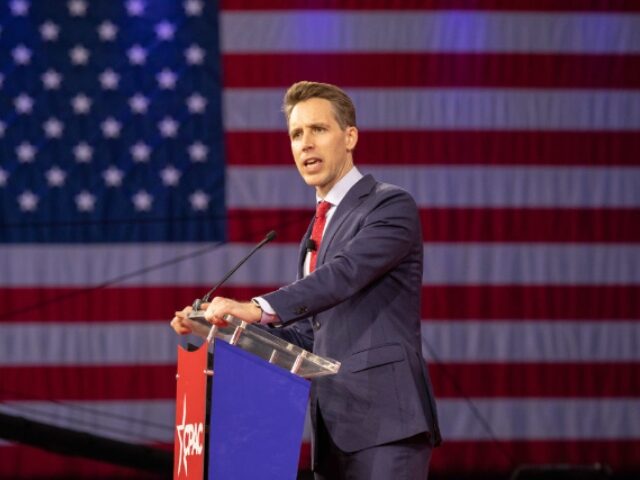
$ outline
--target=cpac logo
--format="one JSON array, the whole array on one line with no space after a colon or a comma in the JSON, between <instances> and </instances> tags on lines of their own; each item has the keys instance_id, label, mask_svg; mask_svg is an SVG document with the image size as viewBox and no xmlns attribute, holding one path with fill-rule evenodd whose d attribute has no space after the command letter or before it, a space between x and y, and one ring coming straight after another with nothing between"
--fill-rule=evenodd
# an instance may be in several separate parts
<instances>
[{"instance_id":1,"label":"cpac logo","mask_svg":"<svg viewBox=\"0 0 640 480\"><path fill-rule=\"evenodd\" d=\"M202 422L186 424L187 407L186 394L183 399L183 410L182 423L176 426L179 443L179 453L178 476L180 475L182 466L184 463L185 471L185 475L188 475L188 456L195 455L201 455L203 452L203 443L204 427Z\"/></svg>"}]
</instances>

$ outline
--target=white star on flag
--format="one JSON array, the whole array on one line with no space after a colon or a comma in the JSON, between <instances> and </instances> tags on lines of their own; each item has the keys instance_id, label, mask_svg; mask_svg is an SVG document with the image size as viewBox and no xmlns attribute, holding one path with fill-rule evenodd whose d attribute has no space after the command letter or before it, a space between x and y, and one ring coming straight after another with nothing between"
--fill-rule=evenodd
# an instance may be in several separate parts
<instances>
[{"instance_id":1,"label":"white star on flag","mask_svg":"<svg viewBox=\"0 0 640 480\"><path fill-rule=\"evenodd\" d=\"M125 5L125 7L129 16L140 16L144 13L145 5L142 1L138 0L128 0Z\"/></svg>"},{"instance_id":2,"label":"white star on flag","mask_svg":"<svg viewBox=\"0 0 640 480\"><path fill-rule=\"evenodd\" d=\"M90 110L92 104L92 100L87 96L83 93L79 93L74 97L72 98L71 102L73 110L77 114L87 114Z\"/></svg>"},{"instance_id":3,"label":"white star on flag","mask_svg":"<svg viewBox=\"0 0 640 480\"><path fill-rule=\"evenodd\" d=\"M45 176L46 176L48 185L52 187L60 187L64 185L66 178L66 173L61 169L57 166L50 167L50 169L46 171Z\"/></svg>"},{"instance_id":4,"label":"white star on flag","mask_svg":"<svg viewBox=\"0 0 640 480\"><path fill-rule=\"evenodd\" d=\"M32 111L34 103L33 99L25 93L21 93L19 96L14 99L14 103L15 109L18 114L30 114Z\"/></svg>"},{"instance_id":5,"label":"white star on flag","mask_svg":"<svg viewBox=\"0 0 640 480\"><path fill-rule=\"evenodd\" d=\"M28 114L32 113L34 102L32 98L28 95L22 92L19 96L14 99L14 103L15 109L18 114Z\"/></svg>"},{"instance_id":6,"label":"white star on flag","mask_svg":"<svg viewBox=\"0 0 640 480\"><path fill-rule=\"evenodd\" d=\"M173 118L169 117L164 117L158 124L158 128L160 131L162 136L166 138L172 138L176 136L179 126L177 122Z\"/></svg>"},{"instance_id":7,"label":"white star on flag","mask_svg":"<svg viewBox=\"0 0 640 480\"><path fill-rule=\"evenodd\" d=\"M38 196L33 193L29 190L26 190L17 197L18 202L21 210L26 212L33 211L37 210L38 200L39 202Z\"/></svg>"},{"instance_id":8,"label":"white star on flag","mask_svg":"<svg viewBox=\"0 0 640 480\"><path fill-rule=\"evenodd\" d=\"M54 23L50 20L45 21L40 27L40 33L44 41L57 41L59 33L59 29L58 25Z\"/></svg>"},{"instance_id":9,"label":"white star on flag","mask_svg":"<svg viewBox=\"0 0 640 480\"><path fill-rule=\"evenodd\" d=\"M196 92L186 98L186 102L189 112L193 114L202 114L206 108L207 102L206 98L197 92Z\"/></svg>"},{"instance_id":10,"label":"white star on flag","mask_svg":"<svg viewBox=\"0 0 640 480\"><path fill-rule=\"evenodd\" d=\"M120 77L116 72L109 68L103 72L99 76L99 80L101 87L105 90L113 90L117 89L119 83Z\"/></svg>"},{"instance_id":11,"label":"white star on flag","mask_svg":"<svg viewBox=\"0 0 640 480\"><path fill-rule=\"evenodd\" d=\"M121 123L112 117L108 117L105 121L101 123L101 129L105 138L118 138L120 134L121 127Z\"/></svg>"},{"instance_id":12,"label":"white star on flag","mask_svg":"<svg viewBox=\"0 0 640 480\"><path fill-rule=\"evenodd\" d=\"M27 16L30 6L29 2L22 0L13 0L9 5L11 12L13 16Z\"/></svg>"},{"instance_id":13,"label":"white star on flag","mask_svg":"<svg viewBox=\"0 0 640 480\"><path fill-rule=\"evenodd\" d=\"M43 123L43 127L45 134L48 138L60 138L62 134L64 129L64 125L61 121L56 118L52 117Z\"/></svg>"},{"instance_id":14,"label":"white star on flag","mask_svg":"<svg viewBox=\"0 0 640 480\"><path fill-rule=\"evenodd\" d=\"M198 45L193 44L185 50L184 54L188 64L191 65L198 65L202 64L205 56L205 51Z\"/></svg>"},{"instance_id":15,"label":"white star on flag","mask_svg":"<svg viewBox=\"0 0 640 480\"><path fill-rule=\"evenodd\" d=\"M117 187L121 186L123 177L124 176L123 171L112 165L105 170L104 170L102 175L106 186L111 187Z\"/></svg>"},{"instance_id":16,"label":"white star on flag","mask_svg":"<svg viewBox=\"0 0 640 480\"><path fill-rule=\"evenodd\" d=\"M139 190L136 194L132 196L132 201L136 210L139 211L147 211L151 209L153 198L151 195L144 190Z\"/></svg>"},{"instance_id":17,"label":"white star on flag","mask_svg":"<svg viewBox=\"0 0 640 480\"><path fill-rule=\"evenodd\" d=\"M46 90L55 90L59 89L62 79L62 75L58 72L52 69L49 69L40 77Z\"/></svg>"},{"instance_id":18,"label":"white star on flag","mask_svg":"<svg viewBox=\"0 0 640 480\"><path fill-rule=\"evenodd\" d=\"M129 99L129 104L131 109L133 113L143 114L147 112L147 110L149 103L148 99L143 95L137 92L134 96Z\"/></svg>"},{"instance_id":19,"label":"white star on flag","mask_svg":"<svg viewBox=\"0 0 640 480\"><path fill-rule=\"evenodd\" d=\"M86 15L87 5L83 0L70 0L67 5L70 15L76 17L82 17Z\"/></svg>"},{"instance_id":20,"label":"white star on flag","mask_svg":"<svg viewBox=\"0 0 640 480\"><path fill-rule=\"evenodd\" d=\"M94 209L96 198L94 195L83 189L79 194L75 196L75 202L78 210L86 212L93 211Z\"/></svg>"},{"instance_id":21,"label":"white star on flag","mask_svg":"<svg viewBox=\"0 0 640 480\"><path fill-rule=\"evenodd\" d=\"M147 54L146 50L142 47L137 44L131 47L127 52L127 54L129 61L132 65L143 65L146 61Z\"/></svg>"},{"instance_id":22,"label":"white star on flag","mask_svg":"<svg viewBox=\"0 0 640 480\"><path fill-rule=\"evenodd\" d=\"M176 84L177 79L177 75L172 71L166 68L160 72L156 75L156 79L161 89L174 89Z\"/></svg>"},{"instance_id":23,"label":"white star on flag","mask_svg":"<svg viewBox=\"0 0 640 480\"><path fill-rule=\"evenodd\" d=\"M199 141L196 141L188 147L188 153L192 162L196 163L205 161L208 153L208 147Z\"/></svg>"},{"instance_id":24,"label":"white star on flag","mask_svg":"<svg viewBox=\"0 0 640 480\"><path fill-rule=\"evenodd\" d=\"M118 30L117 26L110 21L106 20L99 25L97 29L98 30L98 34L101 40L106 42L115 40Z\"/></svg>"},{"instance_id":25,"label":"white star on flag","mask_svg":"<svg viewBox=\"0 0 640 480\"><path fill-rule=\"evenodd\" d=\"M89 50L82 45L75 45L69 52L70 57L71 61L74 65L87 65L90 55Z\"/></svg>"},{"instance_id":26,"label":"white star on flag","mask_svg":"<svg viewBox=\"0 0 640 480\"><path fill-rule=\"evenodd\" d=\"M93 152L93 148L85 142L81 142L73 148L73 152L75 159L77 163L90 163L92 159Z\"/></svg>"},{"instance_id":27,"label":"white star on flag","mask_svg":"<svg viewBox=\"0 0 640 480\"><path fill-rule=\"evenodd\" d=\"M186 12L188 16L200 16L202 12L203 6L202 2L199 0L186 0L183 5Z\"/></svg>"},{"instance_id":28,"label":"white star on flag","mask_svg":"<svg viewBox=\"0 0 640 480\"><path fill-rule=\"evenodd\" d=\"M155 26L155 33L159 40L164 41L168 41L173 39L175 32L175 27L168 21L164 20Z\"/></svg>"},{"instance_id":29,"label":"white star on flag","mask_svg":"<svg viewBox=\"0 0 640 480\"><path fill-rule=\"evenodd\" d=\"M7 181L9 177L10 176L8 172L1 167L0 168L0 187L5 187L7 183Z\"/></svg>"},{"instance_id":30,"label":"white star on flag","mask_svg":"<svg viewBox=\"0 0 640 480\"><path fill-rule=\"evenodd\" d=\"M131 147L130 152L135 162L141 163L148 162L150 156L151 150L149 146L141 141L139 141Z\"/></svg>"},{"instance_id":31,"label":"white star on flag","mask_svg":"<svg viewBox=\"0 0 640 480\"><path fill-rule=\"evenodd\" d=\"M16 154L21 164L22 163L32 163L34 159L37 152L37 148L28 142L23 141L21 144L16 147Z\"/></svg>"},{"instance_id":32,"label":"white star on flag","mask_svg":"<svg viewBox=\"0 0 640 480\"><path fill-rule=\"evenodd\" d=\"M189 196L189 200L191 204L193 210L198 211L203 211L207 209L209 204L210 199L209 195L208 195L200 190L197 190Z\"/></svg>"},{"instance_id":33,"label":"white star on flag","mask_svg":"<svg viewBox=\"0 0 640 480\"><path fill-rule=\"evenodd\" d=\"M181 176L181 172L171 165L169 165L160 171L160 176L164 185L167 186L174 186L178 185Z\"/></svg>"},{"instance_id":34,"label":"white star on flag","mask_svg":"<svg viewBox=\"0 0 640 480\"><path fill-rule=\"evenodd\" d=\"M31 61L32 51L23 44L18 44L12 51L12 56L16 64L21 65L28 65Z\"/></svg>"}]
</instances>

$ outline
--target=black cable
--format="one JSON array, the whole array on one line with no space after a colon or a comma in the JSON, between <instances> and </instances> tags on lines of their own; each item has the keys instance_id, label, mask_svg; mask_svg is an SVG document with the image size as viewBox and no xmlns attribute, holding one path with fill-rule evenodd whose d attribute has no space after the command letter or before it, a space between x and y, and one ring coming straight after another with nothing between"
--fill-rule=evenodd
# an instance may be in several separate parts
<instances>
[{"instance_id":1,"label":"black cable","mask_svg":"<svg viewBox=\"0 0 640 480\"><path fill-rule=\"evenodd\" d=\"M215 243L194 251L187 254L181 255L145 268L123 274L91 287L81 289L27 306L22 308L0 314L0 320L5 320L24 313L39 309L44 306L64 301L68 299L89 294L97 290L109 287L143 274L202 255L225 245L222 243ZM275 228L280 229L304 222L308 222L311 214L306 213L298 219L285 221L280 222ZM139 420L134 418L120 415L115 415L108 412L101 412L106 417L124 419L133 422L139 422ZM79 410L85 407L74 405L65 405L71 409L75 408ZM247 236L252 236L259 232L249 231ZM49 401L52 403L58 403L54 401ZM6 402L0 402L1 405Z\"/></svg>"},{"instance_id":2,"label":"black cable","mask_svg":"<svg viewBox=\"0 0 640 480\"><path fill-rule=\"evenodd\" d=\"M6 319L16 315L37 309L43 306L59 302L118 284L123 281L177 263L202 255L226 244L216 243L184 255L178 256L163 262L135 271L120 275L95 286L75 291L26 307L2 314L0 320ZM425 345L435 364L442 368L445 374L456 390L468 405L470 410L505 457L514 466L516 462L511 453L505 449L503 444L498 439L489 422L482 414L471 398L465 394L459 383L448 370L445 363L441 360L427 340L423 337ZM310 220L305 212L304 218L280 223L275 229L282 228ZM114 414L103 412L106 417ZM129 418L130 422L138 419ZM77 408L83 407L73 406Z\"/></svg>"},{"instance_id":3,"label":"black cable","mask_svg":"<svg viewBox=\"0 0 640 480\"><path fill-rule=\"evenodd\" d=\"M455 377L449 372L445 362L441 360L427 339L422 335L423 344L434 361L433 364L441 368L452 385L461 398L464 399L473 415L479 422L491 439L496 445L501 454L508 460L512 468L516 465L516 461L511 452L505 448L503 442L499 441L488 420L482 414L477 406L473 401L463 390Z\"/></svg>"}]
</instances>

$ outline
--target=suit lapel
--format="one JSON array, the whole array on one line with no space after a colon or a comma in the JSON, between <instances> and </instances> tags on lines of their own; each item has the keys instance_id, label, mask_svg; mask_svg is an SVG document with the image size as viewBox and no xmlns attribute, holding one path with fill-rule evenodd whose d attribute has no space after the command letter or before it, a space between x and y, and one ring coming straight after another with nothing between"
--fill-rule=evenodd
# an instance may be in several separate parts
<instances>
[{"instance_id":1,"label":"suit lapel","mask_svg":"<svg viewBox=\"0 0 640 480\"><path fill-rule=\"evenodd\" d=\"M297 273L298 274L297 278L300 279L304 277L304 263L307 251L306 247L308 240L311 236L313 224L315 219L315 215L311 220L308 227L306 232L302 239L301 243L299 247L299 253Z\"/></svg>"},{"instance_id":2,"label":"suit lapel","mask_svg":"<svg viewBox=\"0 0 640 480\"><path fill-rule=\"evenodd\" d=\"M374 178L370 175L365 175L350 189L338 206L331 219L323 235L317 263L318 266L324 263L324 259L327 251L331 244L333 239L341 224L348 218L350 213L362 202L363 198L370 194L376 182ZM311 234L309 229L308 234Z\"/></svg>"}]
</instances>

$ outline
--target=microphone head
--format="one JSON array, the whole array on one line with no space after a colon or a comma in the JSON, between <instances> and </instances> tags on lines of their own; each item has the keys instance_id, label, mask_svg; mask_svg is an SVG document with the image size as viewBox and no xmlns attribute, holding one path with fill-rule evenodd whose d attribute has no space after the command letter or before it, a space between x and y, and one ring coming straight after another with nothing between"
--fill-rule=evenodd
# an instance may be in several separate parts
<instances>
[{"instance_id":1,"label":"microphone head","mask_svg":"<svg viewBox=\"0 0 640 480\"><path fill-rule=\"evenodd\" d=\"M309 238L306 242L306 249L309 251L316 251L317 249L316 243L313 239Z\"/></svg>"},{"instance_id":2,"label":"microphone head","mask_svg":"<svg viewBox=\"0 0 640 480\"><path fill-rule=\"evenodd\" d=\"M275 231L273 230L272 230L266 234L265 239L266 242L269 242L275 239L277 235Z\"/></svg>"}]
</instances>

